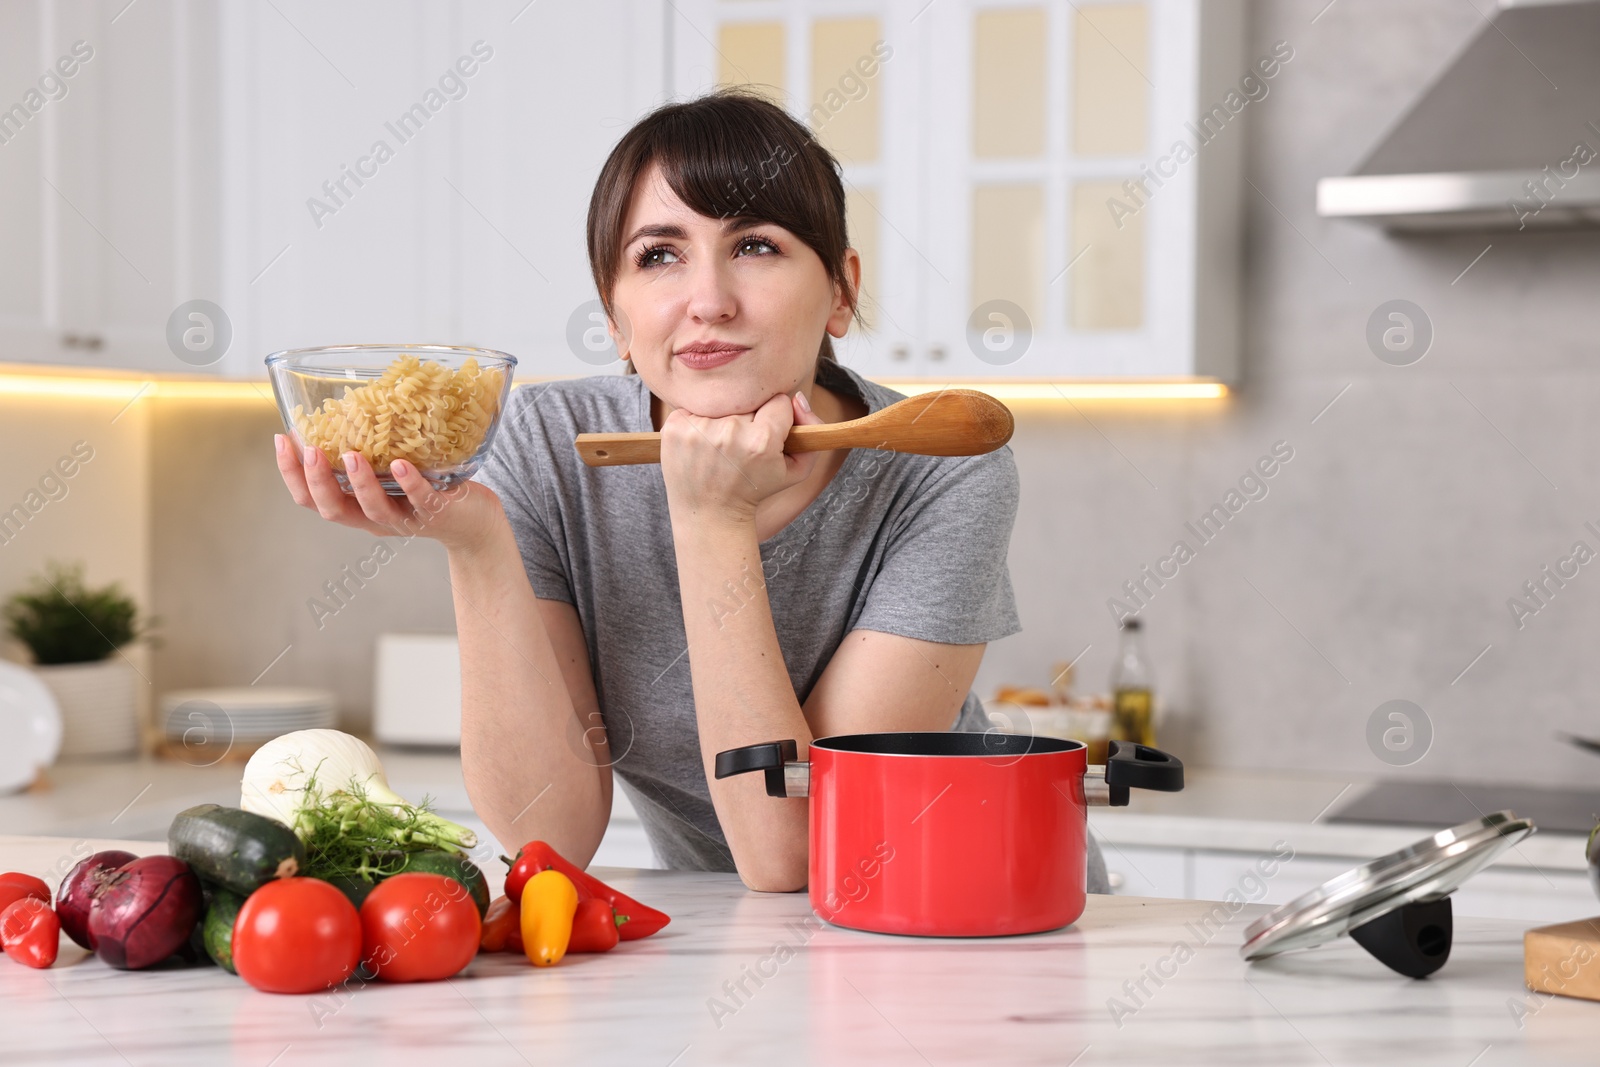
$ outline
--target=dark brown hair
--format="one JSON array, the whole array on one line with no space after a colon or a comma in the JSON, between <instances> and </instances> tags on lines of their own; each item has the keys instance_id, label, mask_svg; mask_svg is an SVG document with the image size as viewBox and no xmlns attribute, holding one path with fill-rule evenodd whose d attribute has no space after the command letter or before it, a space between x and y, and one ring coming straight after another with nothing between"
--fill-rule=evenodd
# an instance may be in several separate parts
<instances>
[{"instance_id":1,"label":"dark brown hair","mask_svg":"<svg viewBox=\"0 0 1600 1067\"><path fill-rule=\"evenodd\" d=\"M847 273L846 201L838 163L807 128L774 103L742 87L728 87L685 102L661 105L635 124L612 150L598 177L587 213L587 244L593 278L605 311L614 318L612 296L623 262L624 226L636 183L652 162L658 164L669 187L693 211L712 218L744 217L782 226L818 254L832 282L847 296L854 318L861 321L858 298ZM819 358L833 360L832 339L824 332Z\"/></svg>"}]
</instances>

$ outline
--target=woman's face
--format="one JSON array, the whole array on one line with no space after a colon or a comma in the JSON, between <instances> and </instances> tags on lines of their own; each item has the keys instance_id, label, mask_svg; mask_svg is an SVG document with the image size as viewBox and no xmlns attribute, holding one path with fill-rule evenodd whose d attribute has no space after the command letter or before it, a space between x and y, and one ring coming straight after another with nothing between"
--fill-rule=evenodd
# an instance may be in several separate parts
<instances>
[{"instance_id":1,"label":"woman's face","mask_svg":"<svg viewBox=\"0 0 1600 1067\"><path fill-rule=\"evenodd\" d=\"M620 353L629 358L648 389L668 405L710 418L752 412L772 396L810 387L824 332L843 338L850 322L850 310L815 251L782 227L745 219L719 219L699 214L682 203L653 163L637 181L625 223L622 264L612 295L615 318L610 330ZM726 351L697 352L694 347L708 344L730 346ZM852 277L859 269L857 252L848 252Z\"/></svg>"}]
</instances>

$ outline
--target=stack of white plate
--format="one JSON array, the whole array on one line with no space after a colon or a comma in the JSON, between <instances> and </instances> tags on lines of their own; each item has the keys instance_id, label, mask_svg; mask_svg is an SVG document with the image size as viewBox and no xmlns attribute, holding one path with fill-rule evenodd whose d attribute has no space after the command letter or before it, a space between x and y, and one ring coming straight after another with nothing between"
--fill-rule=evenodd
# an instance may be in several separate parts
<instances>
[{"instance_id":1,"label":"stack of white plate","mask_svg":"<svg viewBox=\"0 0 1600 1067\"><path fill-rule=\"evenodd\" d=\"M325 690L294 688L234 687L170 691L160 699L164 732L169 743L197 750L217 745L218 752L232 744L258 744L289 732L306 729L335 727L338 718L334 694Z\"/></svg>"}]
</instances>

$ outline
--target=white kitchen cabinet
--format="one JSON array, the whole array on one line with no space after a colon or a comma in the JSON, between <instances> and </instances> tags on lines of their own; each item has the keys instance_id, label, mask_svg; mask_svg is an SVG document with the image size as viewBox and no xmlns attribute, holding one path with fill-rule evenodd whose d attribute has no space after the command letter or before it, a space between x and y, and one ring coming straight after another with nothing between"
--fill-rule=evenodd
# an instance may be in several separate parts
<instances>
[{"instance_id":1,"label":"white kitchen cabinet","mask_svg":"<svg viewBox=\"0 0 1600 1067\"><path fill-rule=\"evenodd\" d=\"M1600 906L1584 873L1567 870L1539 870L1500 864L1477 874L1453 894L1453 913L1460 916L1523 919L1534 923L1567 921L1600 912ZM1266 880L1266 895L1250 899L1273 904L1285 903L1326 881L1362 864L1362 859L1299 855L1279 866L1277 874ZM1221 899L1230 890L1248 889L1247 874L1261 857L1247 854L1200 851L1195 853L1193 896L1200 899Z\"/></svg>"},{"instance_id":2,"label":"white kitchen cabinet","mask_svg":"<svg viewBox=\"0 0 1600 1067\"><path fill-rule=\"evenodd\" d=\"M1359 865L1361 861L1296 854L1289 860L1261 867L1256 866L1269 860L1267 854L1258 854L1193 850L1193 880L1189 889L1193 898L1223 900L1231 891L1253 903L1281 904L1290 901L1325 881ZM1262 870L1274 872L1268 878L1261 875Z\"/></svg>"},{"instance_id":3,"label":"white kitchen cabinet","mask_svg":"<svg viewBox=\"0 0 1600 1067\"><path fill-rule=\"evenodd\" d=\"M357 341L427 341L484 345L517 354L523 377L595 373L594 356L569 341L594 321L583 224L593 179L626 127L659 101L734 81L767 84L842 160L852 241L863 252L866 328L838 345L841 358L864 373L890 379L1232 378L1236 371L1242 120L1229 112L1191 160L1171 162L1172 146L1224 102L1261 57L1244 57L1239 0L690 0L664 5L608 0L580 4L376 3L69 0L0 5L0 60L12 86L28 86L80 38L95 55L0 151L0 233L10 254L0 266L0 359L259 377L261 357L278 348ZM217 303L233 337L225 357L181 357L168 345L167 318L195 298Z\"/></svg>"},{"instance_id":4,"label":"white kitchen cabinet","mask_svg":"<svg viewBox=\"0 0 1600 1067\"><path fill-rule=\"evenodd\" d=\"M1241 168L1245 98L1233 90L1252 70L1244 55L1241 5L1235 0L1032 0L686 0L673 6L674 84L682 96L727 83L757 84L809 123L842 163L853 243L863 252L869 330L842 346L840 357L870 375L899 378L1233 378L1237 370ZM1214 107L1222 107L1207 137L1190 131ZM1174 159L1178 141L1190 144L1190 158Z\"/></svg>"},{"instance_id":5,"label":"white kitchen cabinet","mask_svg":"<svg viewBox=\"0 0 1600 1067\"><path fill-rule=\"evenodd\" d=\"M1100 837L1108 871L1122 879L1118 894L1222 901L1234 892L1251 903L1284 904L1366 861L1360 858L1297 854L1273 867L1270 854L1207 849L1169 848L1113 844ZM1458 916L1517 919L1535 923L1563 922L1600 912L1600 908L1585 873L1568 870L1542 870L1500 864L1476 875L1453 894L1453 913Z\"/></svg>"},{"instance_id":6,"label":"white kitchen cabinet","mask_svg":"<svg viewBox=\"0 0 1600 1067\"><path fill-rule=\"evenodd\" d=\"M259 377L263 355L280 348L365 341L465 343L503 349L518 355L522 376L594 373L567 345L567 322L592 296L584 238L586 203L601 162L623 130L663 96L663 8L616 0L580 4L360 3L329 6L304 0L208 2L70 0L0 5L0 63L8 93L35 81L80 39L94 54L0 149L0 347L0 360ZM218 304L233 337L225 356L179 358L167 344L167 321L179 305L196 298Z\"/></svg>"},{"instance_id":7,"label":"white kitchen cabinet","mask_svg":"<svg viewBox=\"0 0 1600 1067\"><path fill-rule=\"evenodd\" d=\"M1585 874L1560 871L1540 871L1523 868L1500 867L1481 872L1454 894L1456 915L1518 919L1547 923L1564 922L1600 914L1600 905Z\"/></svg>"},{"instance_id":8,"label":"white kitchen cabinet","mask_svg":"<svg viewBox=\"0 0 1600 1067\"><path fill-rule=\"evenodd\" d=\"M224 187L238 204L226 209L226 290L244 348L253 360L278 348L357 341L424 341L480 345L518 356L520 377L595 373L567 346L567 322L592 296L583 223L594 179L616 139L662 93L660 12L623 0L578 4L494 5L466 3L389 5L247 4L227 8L222 22L223 54L242 58L225 73L224 99L241 120L224 140Z\"/></svg>"},{"instance_id":9,"label":"white kitchen cabinet","mask_svg":"<svg viewBox=\"0 0 1600 1067\"><path fill-rule=\"evenodd\" d=\"M175 306L195 294L196 247L186 241L197 206L192 130L196 103L185 91L195 61L193 28L205 18L201 8L156 3L117 19L119 4L89 0L61 2L0 4L0 68L6 75L0 132L0 248L0 360L156 370L192 370L172 356L165 342L165 322Z\"/></svg>"},{"instance_id":10,"label":"white kitchen cabinet","mask_svg":"<svg viewBox=\"0 0 1600 1067\"><path fill-rule=\"evenodd\" d=\"M1121 895L1182 899L1191 899L1193 852L1185 850L1114 844L1102 838L1098 838L1108 874L1112 880L1114 893Z\"/></svg>"},{"instance_id":11,"label":"white kitchen cabinet","mask_svg":"<svg viewBox=\"0 0 1600 1067\"><path fill-rule=\"evenodd\" d=\"M647 835L641 823L635 820L612 817L599 847L591 861L593 865L655 869L661 866L654 854Z\"/></svg>"},{"instance_id":12,"label":"white kitchen cabinet","mask_svg":"<svg viewBox=\"0 0 1600 1067\"><path fill-rule=\"evenodd\" d=\"M651 869L660 868L642 824L630 814L615 813L596 852L590 861L592 865ZM499 841L470 807L442 807L437 810L439 815L469 828L478 835L479 845L470 853L491 881L491 885L498 886L505 869L498 857L513 855L524 842L511 843ZM163 823L154 837L165 837Z\"/></svg>"}]
</instances>

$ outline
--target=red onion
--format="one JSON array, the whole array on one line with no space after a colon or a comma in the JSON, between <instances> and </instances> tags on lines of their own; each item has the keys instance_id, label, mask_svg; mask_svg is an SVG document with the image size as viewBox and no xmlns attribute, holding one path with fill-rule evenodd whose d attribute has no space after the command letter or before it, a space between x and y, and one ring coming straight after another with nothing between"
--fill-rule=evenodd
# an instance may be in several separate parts
<instances>
[{"instance_id":1,"label":"red onion","mask_svg":"<svg viewBox=\"0 0 1600 1067\"><path fill-rule=\"evenodd\" d=\"M96 953L109 965L123 969L140 969L164 961L185 945L204 908L200 881L187 864L173 857L159 855L133 860L114 873L94 898L90 909L89 932L96 941Z\"/></svg>"},{"instance_id":2,"label":"red onion","mask_svg":"<svg viewBox=\"0 0 1600 1067\"><path fill-rule=\"evenodd\" d=\"M70 871L59 887L57 894L56 909L63 930L77 944L92 951L95 949L95 940L89 929L89 914L94 895L112 873L138 857L134 853L118 850L109 850L95 853L81 861Z\"/></svg>"}]
</instances>

